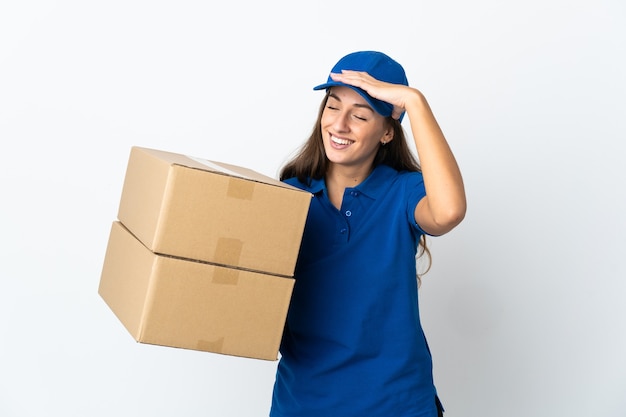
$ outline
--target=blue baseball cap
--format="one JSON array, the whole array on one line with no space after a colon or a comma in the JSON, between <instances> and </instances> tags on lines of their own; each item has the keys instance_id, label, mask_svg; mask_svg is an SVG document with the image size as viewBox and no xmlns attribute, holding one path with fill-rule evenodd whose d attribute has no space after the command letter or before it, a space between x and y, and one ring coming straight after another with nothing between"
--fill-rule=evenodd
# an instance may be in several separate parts
<instances>
[{"instance_id":1,"label":"blue baseball cap","mask_svg":"<svg viewBox=\"0 0 626 417\"><path fill-rule=\"evenodd\" d=\"M349 70L365 72L371 76L381 81L397 84L408 85L408 81L403 67L397 62L385 54L377 51L360 51L348 54L339 60L331 70L331 73L341 73L342 70ZM327 82L312 88L315 90L327 89L334 86L347 86L358 92L368 103L375 111L385 117L391 116L394 107L389 103L374 98L367 94L363 89L342 83L334 81L329 74ZM403 120L404 112L399 116L399 121Z\"/></svg>"}]
</instances>

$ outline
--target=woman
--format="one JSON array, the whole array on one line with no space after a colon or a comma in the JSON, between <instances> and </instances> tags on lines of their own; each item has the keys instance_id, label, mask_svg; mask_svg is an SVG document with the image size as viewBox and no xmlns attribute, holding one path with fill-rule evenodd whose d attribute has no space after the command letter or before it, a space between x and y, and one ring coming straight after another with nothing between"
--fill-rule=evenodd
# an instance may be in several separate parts
<instances>
[{"instance_id":1,"label":"woman","mask_svg":"<svg viewBox=\"0 0 626 417\"><path fill-rule=\"evenodd\" d=\"M333 67L327 81L313 89L326 91L313 132L300 151L281 171L281 180L313 194L295 274L296 281L282 344L270 415L274 417L435 417L443 413L433 381L431 356L420 324L417 291L416 254L426 250L424 236L446 234L462 221L466 208L463 181L455 159L424 96L416 89L409 86L402 66L385 54L374 51L360 51L345 56ZM407 114L420 163L410 153L400 121Z\"/></svg>"}]
</instances>

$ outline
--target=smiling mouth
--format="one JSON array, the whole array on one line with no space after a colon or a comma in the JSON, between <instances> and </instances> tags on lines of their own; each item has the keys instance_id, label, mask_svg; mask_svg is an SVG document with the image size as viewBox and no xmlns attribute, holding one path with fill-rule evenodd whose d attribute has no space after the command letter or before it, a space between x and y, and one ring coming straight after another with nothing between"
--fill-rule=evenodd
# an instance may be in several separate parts
<instances>
[{"instance_id":1,"label":"smiling mouth","mask_svg":"<svg viewBox=\"0 0 626 417\"><path fill-rule=\"evenodd\" d=\"M330 136L330 140L337 145L346 146L351 144L355 142L351 140L338 138L331 134Z\"/></svg>"}]
</instances>

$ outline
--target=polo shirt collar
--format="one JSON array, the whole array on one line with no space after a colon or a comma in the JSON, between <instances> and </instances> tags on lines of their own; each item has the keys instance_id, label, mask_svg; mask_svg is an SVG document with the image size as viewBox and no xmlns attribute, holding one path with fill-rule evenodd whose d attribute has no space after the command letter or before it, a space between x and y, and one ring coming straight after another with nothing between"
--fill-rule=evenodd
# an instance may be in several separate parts
<instances>
[{"instance_id":1,"label":"polo shirt collar","mask_svg":"<svg viewBox=\"0 0 626 417\"><path fill-rule=\"evenodd\" d=\"M360 184L354 188L363 194L371 198L376 199L385 193L388 187L389 181L397 174L396 170L386 165L381 164L375 167L371 174ZM320 179L312 179L310 185L307 187L310 192L314 194L319 194L321 191L328 195L325 180L326 179L322 178Z\"/></svg>"}]
</instances>

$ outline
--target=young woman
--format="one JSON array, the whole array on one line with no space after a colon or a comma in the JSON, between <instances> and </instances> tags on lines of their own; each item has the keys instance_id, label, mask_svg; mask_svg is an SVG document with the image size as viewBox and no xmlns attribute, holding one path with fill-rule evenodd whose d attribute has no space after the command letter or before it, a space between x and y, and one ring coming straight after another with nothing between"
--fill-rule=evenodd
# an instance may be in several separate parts
<instances>
[{"instance_id":1,"label":"young woman","mask_svg":"<svg viewBox=\"0 0 626 417\"><path fill-rule=\"evenodd\" d=\"M326 91L313 132L298 154L281 170L281 180L313 194L295 274L296 281L282 344L270 415L276 417L433 417L443 414L433 381L431 357L419 319L416 256L426 251L424 235L438 236L449 232L464 219L466 203L462 177L452 152L426 100L419 90L409 87L403 67L384 53L373 51L359 51L343 57L332 69L327 81L313 89ZM405 113L409 119L419 161L410 152L401 123Z\"/></svg>"}]
</instances>

